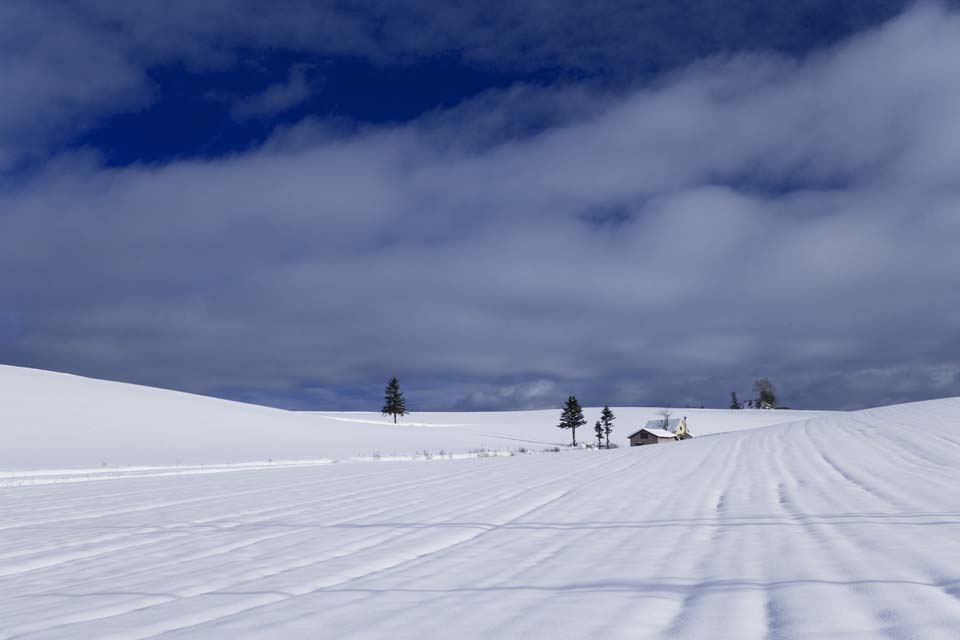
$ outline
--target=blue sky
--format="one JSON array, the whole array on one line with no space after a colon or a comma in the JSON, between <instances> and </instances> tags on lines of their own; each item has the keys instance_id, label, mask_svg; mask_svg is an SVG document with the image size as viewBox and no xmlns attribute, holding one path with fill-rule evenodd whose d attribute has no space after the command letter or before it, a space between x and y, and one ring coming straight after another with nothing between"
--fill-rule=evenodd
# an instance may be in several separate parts
<instances>
[{"instance_id":1,"label":"blue sky","mask_svg":"<svg viewBox=\"0 0 960 640\"><path fill-rule=\"evenodd\" d=\"M554 75L548 72L507 72L467 66L449 54L400 66L378 66L367 60L349 57L332 58L307 52L273 51L245 53L250 58L222 69L192 70L176 63L147 71L155 98L141 109L109 116L66 144L71 149L93 148L102 153L105 165L121 166L136 162L165 162L186 157L212 158L230 153L241 152L266 141L279 126L292 125L307 118L321 118L342 127L395 124L415 120L428 112L452 108L464 100L492 89L504 89L516 83L545 82ZM276 99L256 101L276 88L290 88L288 92L275 91Z\"/></svg>"},{"instance_id":2,"label":"blue sky","mask_svg":"<svg viewBox=\"0 0 960 640\"><path fill-rule=\"evenodd\" d=\"M0 285L0 361L296 408L375 409L387 377L399 375L413 409L552 408L573 392L585 403L725 406L731 390L747 397L753 377L770 376L787 405L810 408L851 408L960 394L956 240L960 239L959 114L960 15L947 3L797 1L793 2L490 3L372 2L13 2L0 6Z\"/></svg>"}]
</instances>

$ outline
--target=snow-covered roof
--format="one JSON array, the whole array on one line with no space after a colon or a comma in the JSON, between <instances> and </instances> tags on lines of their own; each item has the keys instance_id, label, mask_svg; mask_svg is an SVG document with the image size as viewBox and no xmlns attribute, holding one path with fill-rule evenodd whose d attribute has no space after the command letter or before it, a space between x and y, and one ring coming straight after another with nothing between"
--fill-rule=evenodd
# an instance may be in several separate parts
<instances>
[{"instance_id":1,"label":"snow-covered roof","mask_svg":"<svg viewBox=\"0 0 960 640\"><path fill-rule=\"evenodd\" d=\"M660 438L672 438L676 437L676 434L670 431L658 428L651 428L645 427L644 430L653 435Z\"/></svg>"},{"instance_id":2,"label":"snow-covered roof","mask_svg":"<svg viewBox=\"0 0 960 640\"><path fill-rule=\"evenodd\" d=\"M664 427L664 420L662 419L649 420L644 427L648 430L655 429L664 429L671 432L671 434L675 434L681 421L679 418L675 419L669 419Z\"/></svg>"},{"instance_id":3,"label":"snow-covered roof","mask_svg":"<svg viewBox=\"0 0 960 640\"><path fill-rule=\"evenodd\" d=\"M676 434L666 430L658 428L644 427L627 437L631 438L638 434L642 431L646 431L651 434L657 437L662 438L675 438Z\"/></svg>"}]
</instances>

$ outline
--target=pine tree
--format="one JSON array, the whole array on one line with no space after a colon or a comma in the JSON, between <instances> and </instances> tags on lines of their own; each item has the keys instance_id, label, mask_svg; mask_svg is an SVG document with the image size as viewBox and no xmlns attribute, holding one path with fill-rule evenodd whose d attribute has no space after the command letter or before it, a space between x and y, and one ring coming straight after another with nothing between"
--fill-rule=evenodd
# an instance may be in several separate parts
<instances>
[{"instance_id":1,"label":"pine tree","mask_svg":"<svg viewBox=\"0 0 960 640\"><path fill-rule=\"evenodd\" d=\"M601 421L606 442L606 447L609 448L609 438L613 428L613 423L615 416L609 406L605 405L601 413Z\"/></svg>"},{"instance_id":2,"label":"pine tree","mask_svg":"<svg viewBox=\"0 0 960 640\"><path fill-rule=\"evenodd\" d=\"M576 446L576 428L587 423L584 418L582 410L575 396L569 396L562 411L560 422L558 428L572 430L572 446Z\"/></svg>"},{"instance_id":3,"label":"pine tree","mask_svg":"<svg viewBox=\"0 0 960 640\"><path fill-rule=\"evenodd\" d=\"M596 437L598 441L597 448L602 448L603 438L603 427L601 421L597 420L595 424L595 429Z\"/></svg>"},{"instance_id":4,"label":"pine tree","mask_svg":"<svg viewBox=\"0 0 960 640\"><path fill-rule=\"evenodd\" d=\"M397 377L392 377L388 383L385 392L385 401L382 410L382 415L392 415L396 425L398 415L403 416L408 413L405 406L405 400L399 387L399 383Z\"/></svg>"},{"instance_id":5,"label":"pine tree","mask_svg":"<svg viewBox=\"0 0 960 640\"><path fill-rule=\"evenodd\" d=\"M736 392L731 392L731 403L730 408L736 410L743 409L743 406L738 400Z\"/></svg>"}]
</instances>

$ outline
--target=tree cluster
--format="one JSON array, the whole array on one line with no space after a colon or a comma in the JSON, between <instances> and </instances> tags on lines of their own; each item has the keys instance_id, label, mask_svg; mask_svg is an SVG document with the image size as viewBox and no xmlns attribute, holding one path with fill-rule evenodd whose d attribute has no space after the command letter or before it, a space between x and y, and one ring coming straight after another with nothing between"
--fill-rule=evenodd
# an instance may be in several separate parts
<instances>
[{"instance_id":1,"label":"tree cluster","mask_svg":"<svg viewBox=\"0 0 960 640\"><path fill-rule=\"evenodd\" d=\"M773 409L777 408L776 387L769 378L762 377L755 380L753 384L753 390L757 395L756 399L748 399L746 405L748 408L769 409ZM744 409L744 404L738 400L736 392L731 392L731 409Z\"/></svg>"},{"instance_id":2,"label":"tree cluster","mask_svg":"<svg viewBox=\"0 0 960 640\"><path fill-rule=\"evenodd\" d=\"M596 421L594 429L597 439L597 447L600 448L604 447L609 448L609 437L613 429L613 423L615 416L609 406L605 405L602 411L600 420Z\"/></svg>"},{"instance_id":3,"label":"tree cluster","mask_svg":"<svg viewBox=\"0 0 960 640\"><path fill-rule=\"evenodd\" d=\"M571 395L567 400L562 410L558 429L570 429L572 434L572 446L577 446L576 429L588 423L583 415L583 411L576 397ZM609 449L609 437L613 430L615 415L609 407L605 405L601 413L600 420L596 421L594 427L598 448L605 446Z\"/></svg>"}]
</instances>

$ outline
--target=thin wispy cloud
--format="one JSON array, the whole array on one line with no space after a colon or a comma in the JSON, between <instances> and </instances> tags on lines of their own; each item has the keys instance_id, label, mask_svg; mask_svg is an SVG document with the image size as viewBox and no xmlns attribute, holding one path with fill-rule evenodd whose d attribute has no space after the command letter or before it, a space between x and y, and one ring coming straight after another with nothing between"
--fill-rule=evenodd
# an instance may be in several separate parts
<instances>
[{"instance_id":1,"label":"thin wispy cloud","mask_svg":"<svg viewBox=\"0 0 960 640\"><path fill-rule=\"evenodd\" d=\"M309 65L294 65L290 70L288 79L284 82L271 85L259 93L245 97L235 102L231 108L231 116L238 121L267 117L282 113L301 105L310 98L319 88L318 79L314 77L314 71Z\"/></svg>"}]
</instances>

